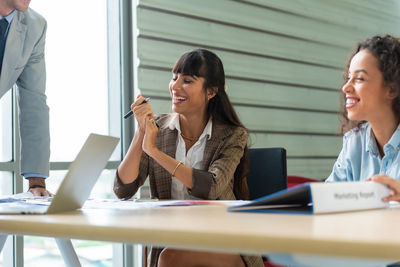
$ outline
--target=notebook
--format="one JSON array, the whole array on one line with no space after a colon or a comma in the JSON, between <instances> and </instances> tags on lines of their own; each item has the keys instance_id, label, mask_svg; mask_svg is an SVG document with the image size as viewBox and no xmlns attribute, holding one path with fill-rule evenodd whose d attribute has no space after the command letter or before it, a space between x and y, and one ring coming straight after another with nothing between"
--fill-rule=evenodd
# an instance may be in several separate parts
<instances>
[{"instance_id":1,"label":"notebook","mask_svg":"<svg viewBox=\"0 0 400 267\"><path fill-rule=\"evenodd\" d=\"M87 199L99 176L119 141L119 138L94 134L90 134L74 161L72 162L66 175L58 189L56 194L52 199L50 205L44 203L22 200L24 199L15 199L15 201L3 201L0 204L0 214L50 214L75 210L81 208Z\"/></svg>"},{"instance_id":2,"label":"notebook","mask_svg":"<svg viewBox=\"0 0 400 267\"><path fill-rule=\"evenodd\" d=\"M318 183L306 183L265 196L241 205L228 207L228 211L245 212L284 213L295 214L313 214L339 212L373 209L389 207L389 203L383 202L382 199L390 194L390 189L384 185L371 181L359 181L357 182Z\"/></svg>"}]
</instances>

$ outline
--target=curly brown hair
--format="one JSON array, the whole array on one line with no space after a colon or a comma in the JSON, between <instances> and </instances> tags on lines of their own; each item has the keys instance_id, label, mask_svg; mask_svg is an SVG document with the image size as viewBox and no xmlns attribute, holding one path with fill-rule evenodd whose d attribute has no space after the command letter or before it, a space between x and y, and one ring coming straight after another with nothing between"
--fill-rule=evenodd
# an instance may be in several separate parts
<instances>
[{"instance_id":1,"label":"curly brown hair","mask_svg":"<svg viewBox=\"0 0 400 267\"><path fill-rule=\"evenodd\" d=\"M393 91L397 93L397 97L392 100L392 108L400 122L400 39L390 35L380 36L377 35L367 39L357 44L356 48L347 61L346 67L343 74L344 80L343 86L346 82L351 61L354 56L360 51L366 49L377 59L379 63L378 69L382 72L384 85L390 86ZM353 128L358 128L362 124L366 121L350 121L347 115L347 111L345 107L345 94L340 90L340 100L341 108L340 112L341 118L341 135Z\"/></svg>"}]
</instances>

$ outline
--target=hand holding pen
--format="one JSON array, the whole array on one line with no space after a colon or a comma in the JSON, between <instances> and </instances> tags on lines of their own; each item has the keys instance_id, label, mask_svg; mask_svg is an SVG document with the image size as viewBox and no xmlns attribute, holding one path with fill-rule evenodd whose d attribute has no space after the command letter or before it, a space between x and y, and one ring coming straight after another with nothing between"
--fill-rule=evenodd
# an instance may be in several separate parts
<instances>
[{"instance_id":1,"label":"hand holding pen","mask_svg":"<svg viewBox=\"0 0 400 267\"><path fill-rule=\"evenodd\" d=\"M145 105L144 104L149 102L150 101L150 97L146 98L146 99L140 95L138 95L137 99L131 106L131 110L127 113L124 116L125 119L129 118L132 114L134 114L137 121L141 130L144 131L146 123L145 122L146 117L154 117L154 114L152 109L150 105L149 104ZM157 127L159 126L156 123Z\"/></svg>"},{"instance_id":2,"label":"hand holding pen","mask_svg":"<svg viewBox=\"0 0 400 267\"><path fill-rule=\"evenodd\" d=\"M129 118L132 114L133 116L133 111L132 109L124 115L124 119L125 119ZM148 102L149 100L150 102L150 97L149 97L145 99L136 106L138 106ZM139 96L140 98L140 95Z\"/></svg>"}]
</instances>

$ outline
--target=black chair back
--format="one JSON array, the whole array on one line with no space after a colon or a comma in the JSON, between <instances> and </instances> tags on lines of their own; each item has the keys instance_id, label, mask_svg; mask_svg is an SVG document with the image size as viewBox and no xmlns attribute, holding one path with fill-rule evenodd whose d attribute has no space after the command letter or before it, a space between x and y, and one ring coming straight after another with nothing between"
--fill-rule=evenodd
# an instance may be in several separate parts
<instances>
[{"instance_id":1,"label":"black chair back","mask_svg":"<svg viewBox=\"0 0 400 267\"><path fill-rule=\"evenodd\" d=\"M268 195L287 188L287 178L286 155L286 150L283 148L251 148L249 151L249 159L250 169L247 177L247 181L249 190L249 198L251 200Z\"/></svg>"}]
</instances>

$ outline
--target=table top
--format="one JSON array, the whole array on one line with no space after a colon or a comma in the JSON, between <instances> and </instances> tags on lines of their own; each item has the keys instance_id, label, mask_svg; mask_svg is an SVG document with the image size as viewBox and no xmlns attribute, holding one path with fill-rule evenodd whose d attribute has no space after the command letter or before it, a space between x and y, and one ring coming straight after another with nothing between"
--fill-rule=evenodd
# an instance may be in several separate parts
<instances>
[{"instance_id":1,"label":"table top","mask_svg":"<svg viewBox=\"0 0 400 267\"><path fill-rule=\"evenodd\" d=\"M218 204L206 205L144 208L140 207L129 210L109 209L87 209L51 215L0 215L0 232L12 234L36 235L66 238L98 240L116 242L150 244L172 247L246 253L257 253L280 252L313 254L337 256L363 257L383 259L395 259L399 257L400 245L400 209L396 208L354 212L317 215L292 215L257 213L244 213L226 212L226 205Z\"/></svg>"}]
</instances>

